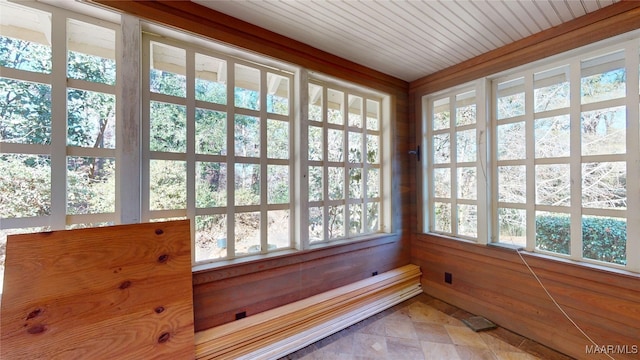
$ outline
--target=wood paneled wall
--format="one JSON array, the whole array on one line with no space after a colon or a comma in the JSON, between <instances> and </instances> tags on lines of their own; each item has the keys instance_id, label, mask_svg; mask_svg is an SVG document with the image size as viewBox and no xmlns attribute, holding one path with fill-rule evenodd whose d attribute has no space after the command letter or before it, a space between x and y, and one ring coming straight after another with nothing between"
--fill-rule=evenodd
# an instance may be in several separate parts
<instances>
[{"instance_id":1,"label":"wood paneled wall","mask_svg":"<svg viewBox=\"0 0 640 360\"><path fill-rule=\"evenodd\" d=\"M480 245L428 235L419 235L412 246L413 263L420 266L423 273L422 285L425 293L473 313L483 316L503 327L578 359L610 359L604 355L587 355L586 349L591 343L561 312L545 292L515 250ZM538 255L522 254L524 258L550 293L576 324L600 346L613 345L628 345L629 354L613 354L616 360L638 359L640 355L632 352L634 344L640 352L640 277L636 274L626 274L547 258ZM452 285L444 282L444 272L452 273Z\"/></svg>"},{"instance_id":2,"label":"wood paneled wall","mask_svg":"<svg viewBox=\"0 0 640 360\"><path fill-rule=\"evenodd\" d=\"M245 311L247 316L273 308L369 277L375 271L384 272L409 263L410 257L411 215L415 209L412 180L409 175L410 159L407 154L414 135L410 128L408 106L408 83L404 81L373 70L319 50L302 43L188 1L123 1L95 0L99 4L149 20L253 51L335 77L387 93L392 96L393 136L393 220L394 235L358 242L224 266L194 273L194 306L196 331L202 330L235 320L235 314Z\"/></svg>"}]
</instances>

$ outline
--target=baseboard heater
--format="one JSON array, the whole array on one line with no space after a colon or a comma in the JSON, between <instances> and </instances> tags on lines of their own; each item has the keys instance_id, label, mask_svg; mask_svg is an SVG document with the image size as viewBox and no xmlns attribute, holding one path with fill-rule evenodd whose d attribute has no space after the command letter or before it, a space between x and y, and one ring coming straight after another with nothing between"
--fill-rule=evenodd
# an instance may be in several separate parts
<instances>
[{"instance_id":1,"label":"baseboard heater","mask_svg":"<svg viewBox=\"0 0 640 360\"><path fill-rule=\"evenodd\" d=\"M295 302L219 326L198 332L195 338L197 359L277 359L304 347L421 293L420 276L420 267L413 265L407 265L372 277Z\"/></svg>"}]
</instances>

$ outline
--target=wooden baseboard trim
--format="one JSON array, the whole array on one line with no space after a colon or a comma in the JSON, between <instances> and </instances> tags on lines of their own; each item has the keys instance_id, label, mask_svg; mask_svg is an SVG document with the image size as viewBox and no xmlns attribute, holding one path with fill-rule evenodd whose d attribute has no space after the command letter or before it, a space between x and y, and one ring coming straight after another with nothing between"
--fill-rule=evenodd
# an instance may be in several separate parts
<instances>
[{"instance_id":1,"label":"wooden baseboard trim","mask_svg":"<svg viewBox=\"0 0 640 360\"><path fill-rule=\"evenodd\" d=\"M196 359L276 359L306 346L421 293L420 278L421 274L419 266L407 265L370 278L242 319L196 333Z\"/></svg>"}]
</instances>

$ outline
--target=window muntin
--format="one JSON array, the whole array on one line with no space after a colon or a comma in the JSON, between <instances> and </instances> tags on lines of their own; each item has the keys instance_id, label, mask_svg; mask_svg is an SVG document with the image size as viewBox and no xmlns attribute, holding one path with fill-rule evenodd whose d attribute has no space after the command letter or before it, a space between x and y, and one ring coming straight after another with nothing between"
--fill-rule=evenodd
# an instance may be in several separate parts
<instances>
[{"instance_id":1,"label":"window muntin","mask_svg":"<svg viewBox=\"0 0 640 360\"><path fill-rule=\"evenodd\" d=\"M428 145L427 171L426 176L431 179L428 194L430 211L425 221L431 231L460 237L471 240L476 240L478 236L478 203L477 199L478 183L475 177L478 172L478 130L476 90L470 88L446 93L427 100L425 104L428 109L429 123L426 141Z\"/></svg>"}]
</instances>

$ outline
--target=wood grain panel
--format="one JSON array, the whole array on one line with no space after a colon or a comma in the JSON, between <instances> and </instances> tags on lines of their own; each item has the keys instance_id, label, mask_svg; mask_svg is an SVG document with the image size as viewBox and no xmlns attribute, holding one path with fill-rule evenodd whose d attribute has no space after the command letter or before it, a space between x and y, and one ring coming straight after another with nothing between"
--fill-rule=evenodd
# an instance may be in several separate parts
<instances>
[{"instance_id":1,"label":"wood grain panel","mask_svg":"<svg viewBox=\"0 0 640 360\"><path fill-rule=\"evenodd\" d=\"M591 344L560 311L540 286L515 251L492 246L485 246L428 235L417 235L412 248L412 262L420 266L423 272L422 285L426 293L475 314L482 315L504 327L576 358L586 358L585 346ZM626 272L606 271L595 266L591 267L530 254L522 255L554 298L576 323L599 345L640 345L640 275ZM638 354L616 354L615 359L637 359ZM453 273L453 283L447 285L444 281L444 272ZM602 356L588 356L595 359L607 358Z\"/></svg>"},{"instance_id":2,"label":"wood grain panel","mask_svg":"<svg viewBox=\"0 0 640 360\"><path fill-rule=\"evenodd\" d=\"M425 95L502 71L522 65L602 40L640 28L640 1L622 1L563 24L549 29L463 62L459 64L411 82L409 92Z\"/></svg>"},{"instance_id":3,"label":"wood grain panel","mask_svg":"<svg viewBox=\"0 0 640 360\"><path fill-rule=\"evenodd\" d=\"M194 341L189 220L163 223L143 224L9 236L7 240L7 252L1 323L2 358L11 359L114 359L159 359L192 358L194 354Z\"/></svg>"}]
</instances>

